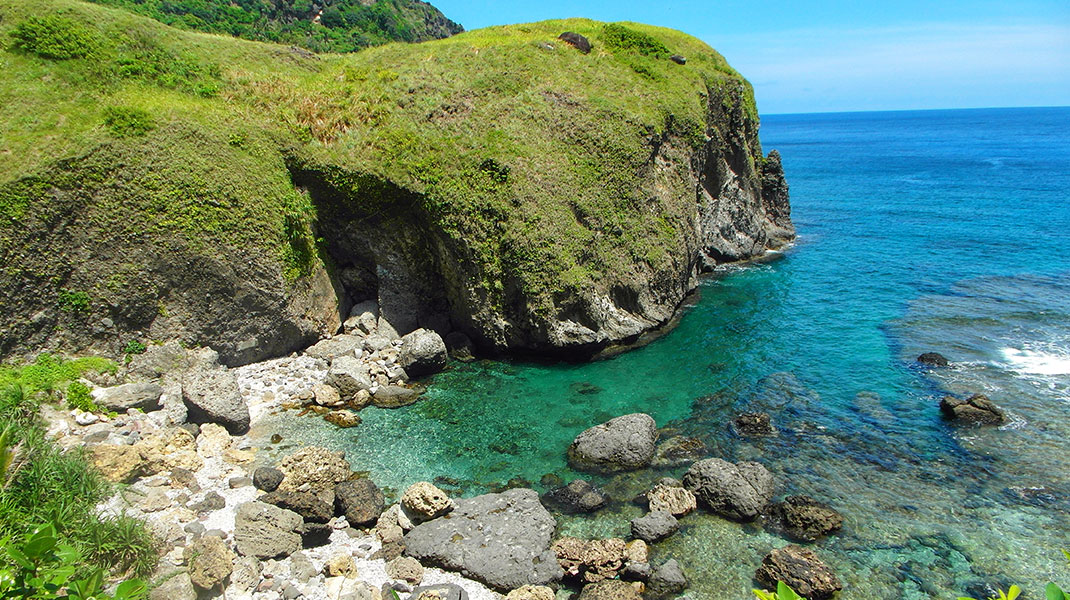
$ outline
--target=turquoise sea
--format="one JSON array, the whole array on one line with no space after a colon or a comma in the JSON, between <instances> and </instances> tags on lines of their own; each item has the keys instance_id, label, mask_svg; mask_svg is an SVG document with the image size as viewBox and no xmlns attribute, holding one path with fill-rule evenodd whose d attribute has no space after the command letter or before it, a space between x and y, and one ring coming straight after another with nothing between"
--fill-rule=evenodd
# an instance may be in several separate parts
<instances>
[{"instance_id":1,"label":"turquoise sea","mask_svg":"<svg viewBox=\"0 0 1070 600\"><path fill-rule=\"evenodd\" d=\"M617 415L640 411L654 415L665 436L686 435L704 440L711 456L762 461L777 477L779 496L804 492L837 508L847 520L842 534L812 544L845 584L842 600L982 597L993 587L1018 583L1035 599L1049 579L1070 587L1070 569L1059 548L1070 548L1070 178L1070 108L1040 108L766 116L760 132L764 148L781 151L789 184L798 242L760 264L727 267L708 278L675 329L649 345L611 359L582 365L488 362L455 365L434 379L425 401L401 410L366 409L361 427L342 431L293 413L273 417L269 428L285 436L272 452L287 453L296 444L317 443L345 449L352 464L395 491L419 479L435 480L456 494L475 496L519 478L543 492L543 476L577 477L564 464L567 445L583 429ZM789 542L755 524L741 525L700 513L683 518L681 532L653 548L655 562L677 557L694 583L689 596L697 600L750 599L751 577L766 552ZM660 476L683 474L686 464L598 480L619 502L592 517L561 517L560 531L572 535L627 535L629 520L642 512L631 500ZM937 405L941 395L982 392L1008 411L1012 423L997 429L960 429L942 419ZM758 440L737 437L729 426L735 414L756 409L770 412L780 435ZM913 359L925 350L941 352L955 363L949 370L924 370Z\"/></svg>"}]
</instances>

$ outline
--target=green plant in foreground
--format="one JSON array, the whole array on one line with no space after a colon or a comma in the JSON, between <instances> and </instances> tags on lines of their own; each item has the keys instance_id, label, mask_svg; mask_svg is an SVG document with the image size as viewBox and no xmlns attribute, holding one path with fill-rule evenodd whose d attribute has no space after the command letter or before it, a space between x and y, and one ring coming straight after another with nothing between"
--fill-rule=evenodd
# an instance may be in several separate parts
<instances>
[{"instance_id":1,"label":"green plant in foreground","mask_svg":"<svg viewBox=\"0 0 1070 600\"><path fill-rule=\"evenodd\" d=\"M753 592L759 600L806 600L800 596L789 586L783 582L778 582L776 593L763 590L754 589Z\"/></svg>"},{"instance_id":2,"label":"green plant in foreground","mask_svg":"<svg viewBox=\"0 0 1070 600\"><path fill-rule=\"evenodd\" d=\"M92 398L89 387L80 382L76 381L69 384L66 389L65 398L66 402L70 407L89 412L96 412L100 409L95 403Z\"/></svg>"},{"instance_id":3,"label":"green plant in foreground","mask_svg":"<svg viewBox=\"0 0 1070 600\"><path fill-rule=\"evenodd\" d=\"M84 562L80 552L71 546L60 543L55 527L49 524L38 529L20 545L11 542L10 538L4 538L0 544L4 547L7 556L14 564L13 568L0 570L0 599L32 598L39 599L66 598L70 600L136 600L144 596L147 588L141 580L129 580L118 585L114 594L107 594L101 589L105 579L104 569L94 569L86 577L74 578Z\"/></svg>"}]
</instances>

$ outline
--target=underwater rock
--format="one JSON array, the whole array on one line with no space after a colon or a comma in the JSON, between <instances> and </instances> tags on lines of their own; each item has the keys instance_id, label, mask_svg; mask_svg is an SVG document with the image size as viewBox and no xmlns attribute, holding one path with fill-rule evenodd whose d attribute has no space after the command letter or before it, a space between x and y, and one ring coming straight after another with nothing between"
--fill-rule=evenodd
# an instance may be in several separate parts
<instances>
[{"instance_id":1,"label":"underwater rock","mask_svg":"<svg viewBox=\"0 0 1070 600\"><path fill-rule=\"evenodd\" d=\"M631 520L631 532L633 537L649 543L654 543L669 537L679 529L678 520L668 511L657 510L640 517Z\"/></svg>"},{"instance_id":2,"label":"underwater rock","mask_svg":"<svg viewBox=\"0 0 1070 600\"><path fill-rule=\"evenodd\" d=\"M975 394L965 400L946 395L940 402L941 411L947 416L963 423L979 425L998 425L1006 422L1005 414L1002 410L982 394Z\"/></svg>"},{"instance_id":3,"label":"underwater rock","mask_svg":"<svg viewBox=\"0 0 1070 600\"><path fill-rule=\"evenodd\" d=\"M677 594L685 590L690 585L682 569L676 560L671 559L653 569L647 581L648 592L655 597Z\"/></svg>"},{"instance_id":4,"label":"underwater rock","mask_svg":"<svg viewBox=\"0 0 1070 600\"><path fill-rule=\"evenodd\" d=\"M735 520L744 521L753 521L768 504L774 494L774 482L772 476L766 468L759 463L749 462L742 462L735 464L716 458L696 462L683 477L684 487L693 492L698 500L714 512Z\"/></svg>"},{"instance_id":5,"label":"underwater rock","mask_svg":"<svg viewBox=\"0 0 1070 600\"><path fill-rule=\"evenodd\" d=\"M638 585L618 580L605 580L596 583L590 584L584 587L579 596L579 600L643 600L639 592L637 586Z\"/></svg>"},{"instance_id":6,"label":"underwater rock","mask_svg":"<svg viewBox=\"0 0 1070 600\"><path fill-rule=\"evenodd\" d=\"M917 358L917 362L924 365L939 367L947 367L950 363L948 359L939 353L933 352L927 352L922 354Z\"/></svg>"},{"instance_id":7,"label":"underwater rock","mask_svg":"<svg viewBox=\"0 0 1070 600\"><path fill-rule=\"evenodd\" d=\"M736 431L739 435L748 436L764 436L773 435L777 432L771 424L771 419L769 414L764 412L747 412L738 415L734 421Z\"/></svg>"},{"instance_id":8,"label":"underwater rock","mask_svg":"<svg viewBox=\"0 0 1070 600\"><path fill-rule=\"evenodd\" d=\"M831 598L834 594L842 589L842 585L834 574L817 556L813 551L794 545L790 545L783 548L773 550L764 558L762 564L755 573L754 579L768 589L776 589L777 583L782 581L787 584L800 595L811 600L823 600Z\"/></svg>"},{"instance_id":9,"label":"underwater rock","mask_svg":"<svg viewBox=\"0 0 1070 600\"><path fill-rule=\"evenodd\" d=\"M568 485L550 491L542 497L543 503L566 514L585 513L590 513L602 508L608 503L609 499L603 490L582 479L572 480Z\"/></svg>"},{"instance_id":10,"label":"underwater rock","mask_svg":"<svg viewBox=\"0 0 1070 600\"><path fill-rule=\"evenodd\" d=\"M590 428L578 435L568 449L568 458L570 465L581 470L599 472L611 472L633 470L645 467L651 463L654 453L657 434L654 418L642 413L635 413L614 418L607 422Z\"/></svg>"},{"instance_id":11,"label":"underwater rock","mask_svg":"<svg viewBox=\"0 0 1070 600\"><path fill-rule=\"evenodd\" d=\"M787 497L781 502L774 504L770 512L790 537L802 541L814 541L825 535L840 529L843 524L843 517L838 512L808 496L801 495Z\"/></svg>"},{"instance_id":12,"label":"underwater rock","mask_svg":"<svg viewBox=\"0 0 1070 600\"><path fill-rule=\"evenodd\" d=\"M652 465L658 468L666 468L683 465L708 456L708 449L704 442L697 438L677 435L668 438L657 446L653 460Z\"/></svg>"}]
</instances>

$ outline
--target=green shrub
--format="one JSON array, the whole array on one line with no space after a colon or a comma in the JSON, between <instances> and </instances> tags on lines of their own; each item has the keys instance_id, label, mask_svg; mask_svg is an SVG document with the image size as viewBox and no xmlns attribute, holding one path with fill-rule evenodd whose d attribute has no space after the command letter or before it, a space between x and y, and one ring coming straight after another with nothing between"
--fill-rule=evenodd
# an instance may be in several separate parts
<instances>
[{"instance_id":1,"label":"green shrub","mask_svg":"<svg viewBox=\"0 0 1070 600\"><path fill-rule=\"evenodd\" d=\"M145 110L129 107L107 107L105 111L105 124L116 137L129 137L142 136L155 128L155 124L150 114Z\"/></svg>"},{"instance_id":2,"label":"green shrub","mask_svg":"<svg viewBox=\"0 0 1070 600\"><path fill-rule=\"evenodd\" d=\"M617 24L608 24L602 30L601 39L605 46L613 50L636 52L643 55L660 57L671 54L670 50L661 42L649 34L642 32Z\"/></svg>"},{"instance_id":3,"label":"green shrub","mask_svg":"<svg viewBox=\"0 0 1070 600\"><path fill-rule=\"evenodd\" d=\"M43 57L60 60L67 59L80 58L90 54L96 45L96 39L92 32L74 21L59 15L48 15L41 17L31 17L15 26L10 35L14 38L16 47Z\"/></svg>"},{"instance_id":4,"label":"green shrub","mask_svg":"<svg viewBox=\"0 0 1070 600\"><path fill-rule=\"evenodd\" d=\"M57 302L60 309L69 312L87 312L90 307L90 296L85 291L76 291L64 288L58 292L58 297Z\"/></svg>"},{"instance_id":5,"label":"green shrub","mask_svg":"<svg viewBox=\"0 0 1070 600\"><path fill-rule=\"evenodd\" d=\"M137 340L129 340L122 350L124 354L132 355L137 354L142 354L146 352L147 348L144 344Z\"/></svg>"},{"instance_id":6,"label":"green shrub","mask_svg":"<svg viewBox=\"0 0 1070 600\"><path fill-rule=\"evenodd\" d=\"M66 389L65 398L66 403L71 407L90 412L95 412L99 410L97 406L93 401L89 387L80 382L76 381L69 384Z\"/></svg>"}]
</instances>

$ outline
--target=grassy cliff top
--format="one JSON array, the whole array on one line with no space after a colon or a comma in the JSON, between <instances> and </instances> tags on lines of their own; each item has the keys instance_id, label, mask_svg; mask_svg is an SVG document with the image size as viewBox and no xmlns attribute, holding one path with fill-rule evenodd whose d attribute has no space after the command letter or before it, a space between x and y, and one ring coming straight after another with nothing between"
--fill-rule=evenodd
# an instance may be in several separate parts
<instances>
[{"instance_id":1,"label":"grassy cliff top","mask_svg":"<svg viewBox=\"0 0 1070 600\"><path fill-rule=\"evenodd\" d=\"M704 143L710 89L729 89L743 99L747 116L757 121L749 85L706 43L676 31L632 23L611 25L580 19L494 27L418 44L391 43L352 54L315 54L289 47L175 29L120 9L68 0L0 0L0 70L0 91L0 215L5 228L58 218L55 189L64 190L69 201L86 208L85 217L111 226L116 241L166 235L208 251L216 245L277 252L294 276L303 272L300 237L308 237L315 210L290 179L293 165L314 169L354 202L388 202L364 177L370 176L418 194L432 220L449 236L468 243L485 268L489 288L502 270L518 271L535 294L598 279L600 273L641 261L657 264L672 254L673 216L694 199L684 196L675 207L652 200L646 176L652 141L668 135L696 146ZM565 30L587 35L595 48L586 55L556 38ZM20 251L0 235L0 253L11 266ZM669 60L670 53L687 57L686 66Z\"/></svg>"}]
</instances>

